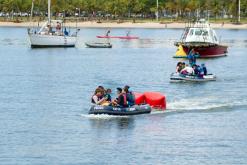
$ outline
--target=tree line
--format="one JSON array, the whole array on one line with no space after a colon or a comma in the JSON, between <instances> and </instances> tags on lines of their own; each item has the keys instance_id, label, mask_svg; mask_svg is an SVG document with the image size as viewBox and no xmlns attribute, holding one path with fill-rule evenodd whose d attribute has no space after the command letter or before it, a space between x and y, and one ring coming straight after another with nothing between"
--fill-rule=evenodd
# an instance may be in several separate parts
<instances>
[{"instance_id":1,"label":"tree line","mask_svg":"<svg viewBox=\"0 0 247 165\"><path fill-rule=\"evenodd\" d=\"M113 16L118 18L133 17L139 16L145 18L154 17L157 11L157 7L156 0L51 0L52 13L66 13L67 15L74 16L76 12L78 14L79 12L81 16L101 17L108 16ZM239 0L172 0L159 0L159 6L158 10L161 17L167 17L184 18L200 16L200 17L205 16L203 17L209 16L217 18L223 18L224 16L234 18L236 18L238 14L238 4ZM10 13L17 12L25 12L30 13L31 8L32 0L0 0L0 12ZM41 14L45 14L47 11L47 0L34 0L34 11L37 15ZM241 0L241 17L247 17L247 0Z\"/></svg>"}]
</instances>

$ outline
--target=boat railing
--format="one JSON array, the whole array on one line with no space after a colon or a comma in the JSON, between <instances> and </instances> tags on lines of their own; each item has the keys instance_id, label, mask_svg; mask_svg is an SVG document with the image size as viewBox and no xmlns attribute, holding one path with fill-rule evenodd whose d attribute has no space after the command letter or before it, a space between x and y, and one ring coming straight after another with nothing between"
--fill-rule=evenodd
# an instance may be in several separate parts
<instances>
[{"instance_id":1,"label":"boat railing","mask_svg":"<svg viewBox=\"0 0 247 165\"><path fill-rule=\"evenodd\" d=\"M207 28L211 25L205 20L203 19L199 19L201 20L191 21L191 20L186 22L185 25L185 27L190 28Z\"/></svg>"}]
</instances>

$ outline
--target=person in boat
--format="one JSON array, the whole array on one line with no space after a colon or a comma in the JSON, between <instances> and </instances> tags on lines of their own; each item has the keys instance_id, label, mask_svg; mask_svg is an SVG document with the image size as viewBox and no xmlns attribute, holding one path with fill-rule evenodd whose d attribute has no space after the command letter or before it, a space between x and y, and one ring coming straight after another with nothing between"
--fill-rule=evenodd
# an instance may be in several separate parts
<instances>
[{"instance_id":1,"label":"person in boat","mask_svg":"<svg viewBox=\"0 0 247 165\"><path fill-rule=\"evenodd\" d=\"M128 106L134 106L135 104L135 97L132 91L129 91L129 88L131 88L127 85L126 85L123 90L124 90L125 94L126 92L126 97Z\"/></svg>"},{"instance_id":2,"label":"person in boat","mask_svg":"<svg viewBox=\"0 0 247 165\"><path fill-rule=\"evenodd\" d=\"M66 28L64 30L64 35L66 36L70 35L69 34Z\"/></svg>"},{"instance_id":3,"label":"person in boat","mask_svg":"<svg viewBox=\"0 0 247 165\"><path fill-rule=\"evenodd\" d=\"M184 75L194 75L194 69L187 64L186 65L184 69L182 69L180 73Z\"/></svg>"},{"instance_id":4,"label":"person in boat","mask_svg":"<svg viewBox=\"0 0 247 165\"><path fill-rule=\"evenodd\" d=\"M193 67L191 67L195 70L194 71L195 76L199 77L203 77L201 75L201 70L199 65L193 65Z\"/></svg>"},{"instance_id":5,"label":"person in boat","mask_svg":"<svg viewBox=\"0 0 247 165\"><path fill-rule=\"evenodd\" d=\"M182 62L182 67L180 68L184 69L186 65L185 62ZM180 72L181 72L181 71L180 70Z\"/></svg>"},{"instance_id":6,"label":"person in boat","mask_svg":"<svg viewBox=\"0 0 247 165\"><path fill-rule=\"evenodd\" d=\"M182 62L178 62L176 68L176 73L180 73L183 68Z\"/></svg>"},{"instance_id":7,"label":"person in boat","mask_svg":"<svg viewBox=\"0 0 247 165\"><path fill-rule=\"evenodd\" d=\"M117 90L118 99L117 97L112 103L112 105L117 106L122 108L127 107L128 107L126 94L123 89L118 87Z\"/></svg>"},{"instance_id":8,"label":"person in boat","mask_svg":"<svg viewBox=\"0 0 247 165\"><path fill-rule=\"evenodd\" d=\"M110 32L110 29L108 29L106 33L106 36L109 36Z\"/></svg>"},{"instance_id":9,"label":"person in boat","mask_svg":"<svg viewBox=\"0 0 247 165\"><path fill-rule=\"evenodd\" d=\"M194 47L189 53L187 57L189 59L189 63L191 67L196 64L196 59L199 55L198 56L198 52L195 52Z\"/></svg>"},{"instance_id":10,"label":"person in boat","mask_svg":"<svg viewBox=\"0 0 247 165\"><path fill-rule=\"evenodd\" d=\"M94 94L91 99L91 102L94 104L99 105L103 105L103 103L107 100L105 99L107 98L103 97L103 93L101 89L99 88L97 88L94 93Z\"/></svg>"},{"instance_id":11,"label":"person in boat","mask_svg":"<svg viewBox=\"0 0 247 165\"><path fill-rule=\"evenodd\" d=\"M105 96L106 92L105 88L103 86L99 86L96 88L98 88L102 91L103 95L103 98Z\"/></svg>"},{"instance_id":12,"label":"person in boat","mask_svg":"<svg viewBox=\"0 0 247 165\"><path fill-rule=\"evenodd\" d=\"M205 65L206 64L201 64L201 69L203 73L203 75L207 75L207 69Z\"/></svg>"},{"instance_id":13,"label":"person in boat","mask_svg":"<svg viewBox=\"0 0 247 165\"><path fill-rule=\"evenodd\" d=\"M128 37L130 33L130 31L129 29L126 33L127 38Z\"/></svg>"},{"instance_id":14,"label":"person in boat","mask_svg":"<svg viewBox=\"0 0 247 165\"><path fill-rule=\"evenodd\" d=\"M111 102L112 101L111 96L111 91L112 93L111 89L108 88L106 91L106 93L104 97L106 98L106 101Z\"/></svg>"},{"instance_id":15,"label":"person in boat","mask_svg":"<svg viewBox=\"0 0 247 165\"><path fill-rule=\"evenodd\" d=\"M45 28L45 34L49 34L52 33L52 27L48 24Z\"/></svg>"},{"instance_id":16,"label":"person in boat","mask_svg":"<svg viewBox=\"0 0 247 165\"><path fill-rule=\"evenodd\" d=\"M57 22L56 31L59 32L61 31L61 23Z\"/></svg>"}]
</instances>

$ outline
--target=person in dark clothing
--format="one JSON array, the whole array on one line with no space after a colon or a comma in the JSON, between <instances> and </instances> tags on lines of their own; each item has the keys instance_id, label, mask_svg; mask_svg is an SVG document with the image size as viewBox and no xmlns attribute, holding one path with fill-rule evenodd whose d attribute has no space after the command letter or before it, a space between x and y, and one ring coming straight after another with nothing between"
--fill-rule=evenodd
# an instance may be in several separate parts
<instances>
[{"instance_id":1,"label":"person in dark clothing","mask_svg":"<svg viewBox=\"0 0 247 165\"><path fill-rule=\"evenodd\" d=\"M106 33L106 36L109 36L110 32L110 29L108 29Z\"/></svg>"},{"instance_id":2,"label":"person in dark clothing","mask_svg":"<svg viewBox=\"0 0 247 165\"><path fill-rule=\"evenodd\" d=\"M201 64L201 67L204 75L207 75L207 69L205 65L206 64Z\"/></svg>"},{"instance_id":3,"label":"person in dark clothing","mask_svg":"<svg viewBox=\"0 0 247 165\"><path fill-rule=\"evenodd\" d=\"M123 107L128 107L127 101L126 94L122 89L123 88L117 88L117 90L118 98L115 99L112 104L116 106Z\"/></svg>"},{"instance_id":4,"label":"person in dark clothing","mask_svg":"<svg viewBox=\"0 0 247 165\"><path fill-rule=\"evenodd\" d=\"M197 76L199 76L200 73L199 66L195 65L194 64L192 68L194 69L194 74Z\"/></svg>"},{"instance_id":5,"label":"person in dark clothing","mask_svg":"<svg viewBox=\"0 0 247 165\"><path fill-rule=\"evenodd\" d=\"M124 87L124 91L126 94L127 102L128 106L132 106L135 105L135 98L134 94L130 91L129 90L130 87L127 85Z\"/></svg>"},{"instance_id":6,"label":"person in dark clothing","mask_svg":"<svg viewBox=\"0 0 247 165\"><path fill-rule=\"evenodd\" d=\"M196 53L194 49L192 49L189 53L187 57L189 61L189 63L191 67L196 64L196 59L199 55L197 51Z\"/></svg>"}]
</instances>

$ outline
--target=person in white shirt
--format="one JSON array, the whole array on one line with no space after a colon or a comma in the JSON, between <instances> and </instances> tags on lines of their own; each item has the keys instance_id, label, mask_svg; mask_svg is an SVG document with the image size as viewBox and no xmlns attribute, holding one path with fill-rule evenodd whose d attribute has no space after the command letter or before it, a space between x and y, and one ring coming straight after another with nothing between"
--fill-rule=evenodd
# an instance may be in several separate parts
<instances>
[{"instance_id":1,"label":"person in white shirt","mask_svg":"<svg viewBox=\"0 0 247 165\"><path fill-rule=\"evenodd\" d=\"M187 65L189 64L186 64L185 68L181 70L180 74L181 72L181 74L190 75L194 75L194 69L191 67Z\"/></svg>"}]
</instances>

